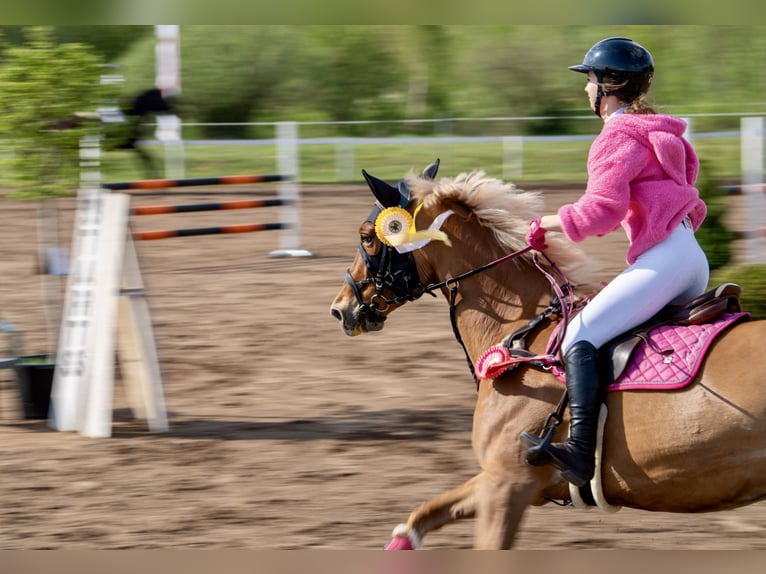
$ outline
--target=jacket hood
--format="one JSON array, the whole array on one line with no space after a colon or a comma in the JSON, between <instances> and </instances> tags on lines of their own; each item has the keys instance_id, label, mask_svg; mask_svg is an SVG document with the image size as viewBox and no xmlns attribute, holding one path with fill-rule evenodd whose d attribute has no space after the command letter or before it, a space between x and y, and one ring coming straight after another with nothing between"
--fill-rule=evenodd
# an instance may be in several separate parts
<instances>
[{"instance_id":1,"label":"jacket hood","mask_svg":"<svg viewBox=\"0 0 766 574\"><path fill-rule=\"evenodd\" d=\"M613 117L604 125L608 129L628 130L631 136L637 139L645 146L653 151L661 166L671 180L680 185L692 184L696 179L699 166L690 145L683 136L687 127L686 122L676 117L659 114L620 114Z\"/></svg>"}]
</instances>

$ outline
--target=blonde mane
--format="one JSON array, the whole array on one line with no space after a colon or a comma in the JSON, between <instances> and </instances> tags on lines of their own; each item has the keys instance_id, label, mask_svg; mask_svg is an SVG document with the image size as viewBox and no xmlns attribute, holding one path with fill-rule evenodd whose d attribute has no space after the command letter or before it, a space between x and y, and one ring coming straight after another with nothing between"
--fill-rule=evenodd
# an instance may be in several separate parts
<instances>
[{"instance_id":1,"label":"blonde mane","mask_svg":"<svg viewBox=\"0 0 766 574\"><path fill-rule=\"evenodd\" d=\"M423 203L426 208L447 201L460 203L472 212L479 224L491 231L498 244L506 251L511 252L527 247L525 236L529 229L529 222L543 214L543 199L541 193L523 191L512 183L489 177L482 170L459 174L454 178L445 177L435 180L428 180L411 173L406 179L412 198ZM561 233L550 232L545 236L549 247L545 252L567 277L580 293L590 293L598 283L594 278L597 268L584 252Z\"/></svg>"}]
</instances>

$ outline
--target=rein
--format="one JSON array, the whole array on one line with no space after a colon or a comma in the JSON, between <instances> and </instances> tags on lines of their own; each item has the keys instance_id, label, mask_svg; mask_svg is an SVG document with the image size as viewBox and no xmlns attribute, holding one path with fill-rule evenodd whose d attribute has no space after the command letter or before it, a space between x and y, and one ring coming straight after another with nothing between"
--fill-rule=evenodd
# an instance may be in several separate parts
<instances>
[{"instance_id":1,"label":"rein","mask_svg":"<svg viewBox=\"0 0 766 574\"><path fill-rule=\"evenodd\" d=\"M457 292L460 281L487 270L520 256L533 249L530 245L520 250L505 255L482 266L449 278L437 283L433 283L423 287L420 291L413 292L409 294L396 296L392 298L379 297L388 305L399 303L416 299L425 294L431 294L435 291L445 287L449 288L451 292Z\"/></svg>"},{"instance_id":2,"label":"rein","mask_svg":"<svg viewBox=\"0 0 766 574\"><path fill-rule=\"evenodd\" d=\"M385 285L392 288L391 281L382 281L383 276L391 277L390 271L391 257L387 252L390 248L384 245L381 259L386 262L388 266L379 266L376 272L376 279L369 277L357 282L351 276L350 271L346 270L345 277L364 313L377 313L387 309L390 305L415 300L425 294L435 295L434 291L446 287L449 291L450 320L454 336L462 348L472 376L478 388L479 381L475 372L475 368L466 348L457 324L456 307L456 300L461 281L523 255L534 249L529 245L517 251L507 254L479 267L439 282L430 284L390 298L384 296L381 288ZM559 279L546 271L541 264L537 253L533 253L533 262L537 269L547 278L553 289L555 296L553 301L542 313L531 320L529 324L510 336L511 339L527 333L555 311L562 314L562 328L557 331L544 355L521 354L517 361L546 364L553 360L561 345L571 313L574 308L574 293L571 285L564 274L545 252L540 252ZM368 283L375 283L377 293L366 303L362 300L361 288ZM360 249L370 271L372 266L360 245ZM380 308L377 302L382 302L385 306ZM409 259L411 263L411 254L407 254Z\"/></svg>"},{"instance_id":3,"label":"rein","mask_svg":"<svg viewBox=\"0 0 766 574\"><path fill-rule=\"evenodd\" d=\"M531 319L528 324L507 337L506 341L511 342L518 339L523 340L523 336L534 329L545 319L549 318L555 311L562 314L561 328L557 330L544 355L535 355L519 348L516 361L530 363L548 370L559 350L564 337L571 313L575 306L573 288L562 271L558 267L545 253L541 252L547 262L558 276L559 280L542 267L537 253L533 253L533 262L535 266L548 280L553 289L555 296L551 303L538 315ZM497 259L483 266L433 285L433 289L448 286L450 290L450 319L454 335L464 352L469 369L478 389L479 380L475 373L475 369L464 343L457 324L455 303L460 280L482 272L521 255L533 249L530 245L518 251L513 252Z\"/></svg>"}]
</instances>

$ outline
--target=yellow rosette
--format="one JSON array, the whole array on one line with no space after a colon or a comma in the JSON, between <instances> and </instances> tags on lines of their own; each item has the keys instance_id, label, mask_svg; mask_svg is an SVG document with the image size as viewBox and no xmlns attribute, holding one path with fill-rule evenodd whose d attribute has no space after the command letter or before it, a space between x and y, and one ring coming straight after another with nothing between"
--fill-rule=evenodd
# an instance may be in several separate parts
<instances>
[{"instance_id":1,"label":"yellow rosette","mask_svg":"<svg viewBox=\"0 0 766 574\"><path fill-rule=\"evenodd\" d=\"M404 209L400 207L389 207L381 212L376 219L375 224L375 232L380 241L389 246L394 246L397 236L403 235L409 232L414 226L414 222L412 216Z\"/></svg>"},{"instance_id":2,"label":"yellow rosette","mask_svg":"<svg viewBox=\"0 0 766 574\"><path fill-rule=\"evenodd\" d=\"M427 230L416 231L414 220L423 204L419 204L412 216L402 207L391 207L384 210L378 215L375 224L376 236L385 244L395 248L401 253L420 248L432 240L439 240L451 246L449 238L439 228L443 222L452 212L448 211L441 214Z\"/></svg>"}]
</instances>

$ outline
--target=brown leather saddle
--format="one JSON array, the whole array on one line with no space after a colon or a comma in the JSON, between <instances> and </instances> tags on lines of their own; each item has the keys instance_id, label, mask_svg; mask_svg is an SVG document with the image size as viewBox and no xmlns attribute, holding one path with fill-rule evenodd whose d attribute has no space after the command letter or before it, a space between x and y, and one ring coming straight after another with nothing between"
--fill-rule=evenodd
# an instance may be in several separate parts
<instances>
[{"instance_id":1,"label":"brown leather saddle","mask_svg":"<svg viewBox=\"0 0 766 574\"><path fill-rule=\"evenodd\" d=\"M603 371L601 380L607 384L616 380L622 373L628 364L635 348L642 341L650 344L648 336L653 329L666 325L697 325L713 321L724 313L735 313L741 311L740 299L741 287L733 283L724 283L684 304L678 305L668 305L647 321L610 341L600 348L599 355Z\"/></svg>"}]
</instances>

